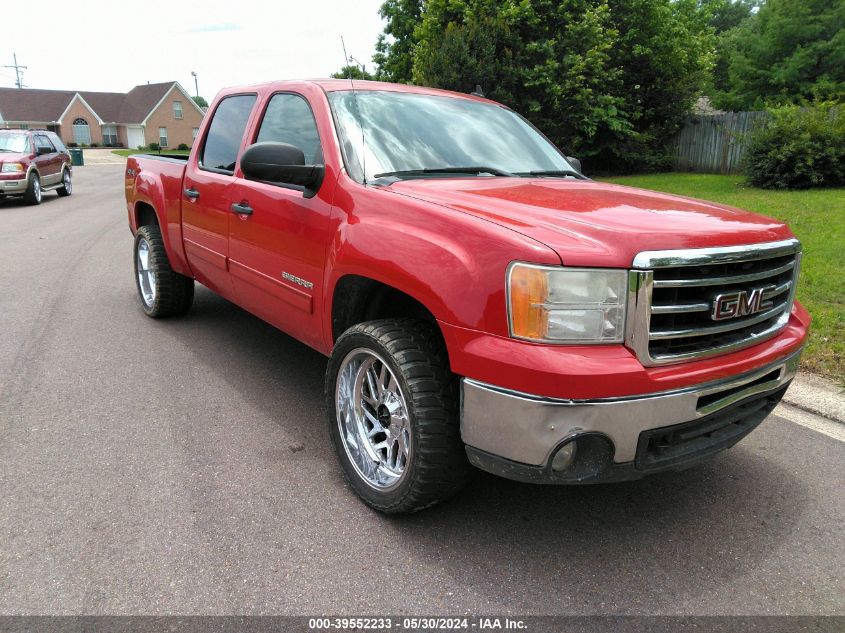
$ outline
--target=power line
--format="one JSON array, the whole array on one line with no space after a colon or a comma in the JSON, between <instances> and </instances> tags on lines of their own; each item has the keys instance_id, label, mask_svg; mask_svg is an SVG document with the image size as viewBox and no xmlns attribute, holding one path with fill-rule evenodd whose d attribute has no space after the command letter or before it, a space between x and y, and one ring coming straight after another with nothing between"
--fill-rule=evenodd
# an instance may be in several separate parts
<instances>
[{"instance_id":1,"label":"power line","mask_svg":"<svg viewBox=\"0 0 845 633\"><path fill-rule=\"evenodd\" d=\"M14 65L5 65L1 67L6 68L14 68L16 77L16 85L18 89L23 88L21 77L21 70L29 68L27 66L19 65L17 62L16 53L13 53Z\"/></svg>"}]
</instances>

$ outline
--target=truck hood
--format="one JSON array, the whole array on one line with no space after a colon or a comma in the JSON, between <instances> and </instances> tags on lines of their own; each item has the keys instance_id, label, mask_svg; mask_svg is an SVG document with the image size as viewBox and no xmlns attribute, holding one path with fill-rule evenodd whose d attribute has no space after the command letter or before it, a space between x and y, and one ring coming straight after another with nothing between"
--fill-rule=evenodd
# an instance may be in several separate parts
<instances>
[{"instance_id":1,"label":"truck hood","mask_svg":"<svg viewBox=\"0 0 845 633\"><path fill-rule=\"evenodd\" d=\"M490 221L528 236L552 248L567 266L630 267L635 255L641 251L743 245L788 239L793 236L786 225L776 220L726 206L699 200L606 183L568 179L536 178L483 178L466 179L420 179L395 182L387 188L392 192L437 204Z\"/></svg>"},{"instance_id":2,"label":"truck hood","mask_svg":"<svg viewBox=\"0 0 845 633\"><path fill-rule=\"evenodd\" d=\"M28 154L12 152L0 152L0 165L4 163L26 162L29 156Z\"/></svg>"}]
</instances>

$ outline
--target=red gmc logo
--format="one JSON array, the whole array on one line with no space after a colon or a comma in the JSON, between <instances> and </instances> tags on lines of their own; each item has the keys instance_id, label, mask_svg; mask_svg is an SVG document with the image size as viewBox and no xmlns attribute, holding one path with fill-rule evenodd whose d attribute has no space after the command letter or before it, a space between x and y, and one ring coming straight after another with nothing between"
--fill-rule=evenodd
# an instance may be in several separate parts
<instances>
[{"instance_id":1,"label":"red gmc logo","mask_svg":"<svg viewBox=\"0 0 845 633\"><path fill-rule=\"evenodd\" d=\"M717 295L714 300L710 319L718 321L746 316L765 310L773 305L773 301L764 301L765 292L774 288L774 286L768 286L748 291L739 291Z\"/></svg>"}]
</instances>

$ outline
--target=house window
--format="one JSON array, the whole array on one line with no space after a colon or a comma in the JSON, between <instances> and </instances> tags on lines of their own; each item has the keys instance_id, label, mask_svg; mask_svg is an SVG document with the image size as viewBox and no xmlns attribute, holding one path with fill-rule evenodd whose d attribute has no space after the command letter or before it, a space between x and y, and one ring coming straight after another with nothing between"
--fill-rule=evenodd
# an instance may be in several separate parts
<instances>
[{"instance_id":1,"label":"house window","mask_svg":"<svg viewBox=\"0 0 845 633\"><path fill-rule=\"evenodd\" d=\"M20 124L19 127L21 129L27 129L29 128L28 124Z\"/></svg>"},{"instance_id":2,"label":"house window","mask_svg":"<svg viewBox=\"0 0 845 633\"><path fill-rule=\"evenodd\" d=\"M178 101L173 101L173 113L175 119L182 119L183 117L182 106L182 102Z\"/></svg>"},{"instance_id":3,"label":"house window","mask_svg":"<svg viewBox=\"0 0 845 633\"><path fill-rule=\"evenodd\" d=\"M199 132L199 128L198 127L194 127L193 129L192 127L192 140L196 140L197 137Z\"/></svg>"},{"instance_id":4,"label":"house window","mask_svg":"<svg viewBox=\"0 0 845 633\"><path fill-rule=\"evenodd\" d=\"M118 143L117 131L116 126L112 125L103 126L103 141L104 145L109 146L116 146Z\"/></svg>"},{"instance_id":5,"label":"house window","mask_svg":"<svg viewBox=\"0 0 845 633\"><path fill-rule=\"evenodd\" d=\"M159 127L159 144L161 147L165 147L169 145L168 140L167 131L167 127Z\"/></svg>"},{"instance_id":6,"label":"house window","mask_svg":"<svg viewBox=\"0 0 845 633\"><path fill-rule=\"evenodd\" d=\"M72 125L74 142L78 144L85 144L87 145L91 143L91 136L88 122L83 118L78 118L74 120Z\"/></svg>"}]
</instances>

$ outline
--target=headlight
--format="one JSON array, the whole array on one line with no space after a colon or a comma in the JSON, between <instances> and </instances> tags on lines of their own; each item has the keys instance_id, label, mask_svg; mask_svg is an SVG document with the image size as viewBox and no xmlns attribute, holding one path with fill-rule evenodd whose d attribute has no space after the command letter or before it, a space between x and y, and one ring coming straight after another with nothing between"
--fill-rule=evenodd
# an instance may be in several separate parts
<instances>
[{"instance_id":1,"label":"headlight","mask_svg":"<svg viewBox=\"0 0 845 633\"><path fill-rule=\"evenodd\" d=\"M615 269L572 269L525 264L512 264L508 276L510 332L513 337L553 343L619 343L623 341L626 303L627 271Z\"/></svg>"},{"instance_id":2,"label":"headlight","mask_svg":"<svg viewBox=\"0 0 845 633\"><path fill-rule=\"evenodd\" d=\"M23 164L19 163L4 163L1 170L3 173L14 172L23 172L24 168Z\"/></svg>"}]
</instances>

